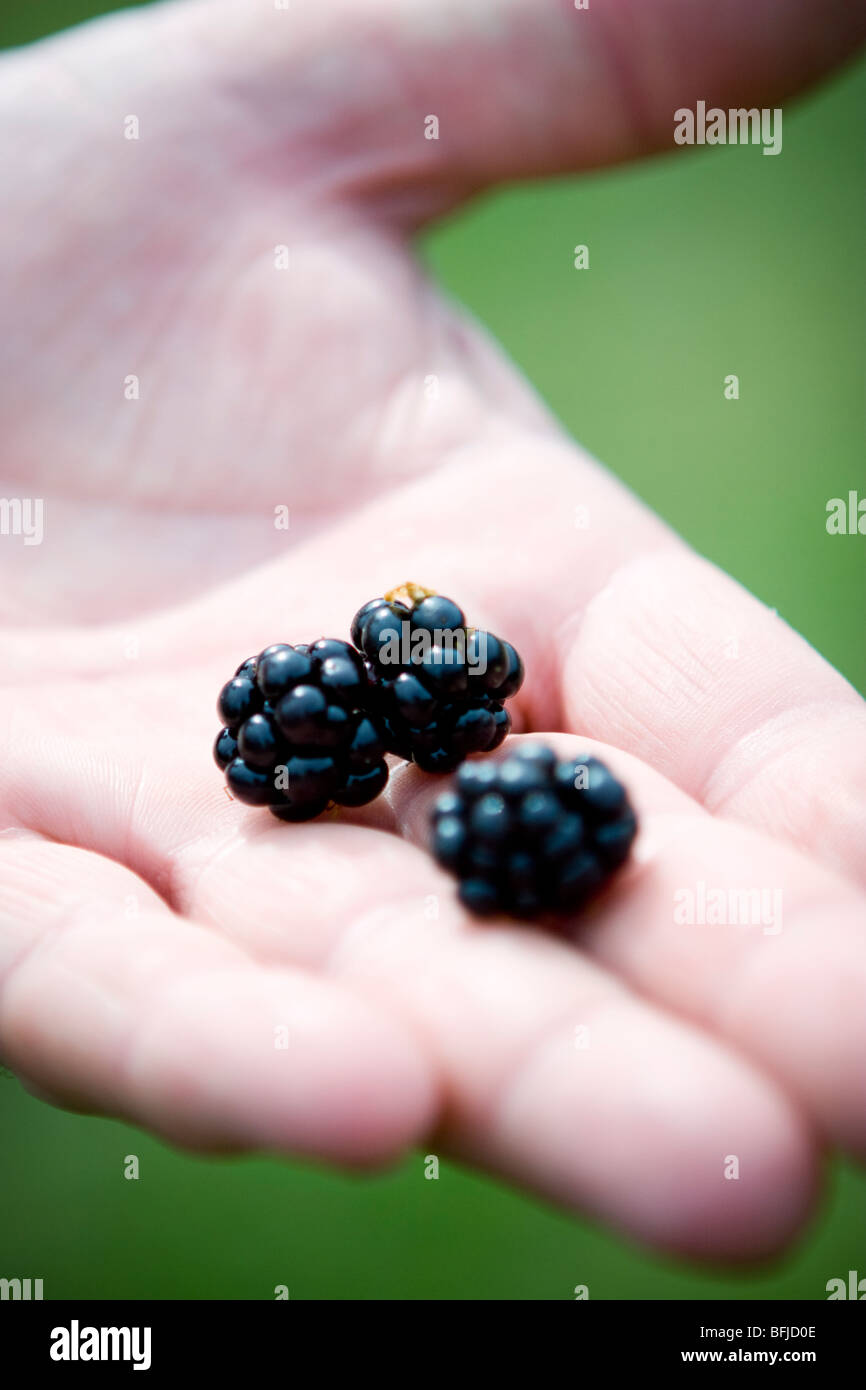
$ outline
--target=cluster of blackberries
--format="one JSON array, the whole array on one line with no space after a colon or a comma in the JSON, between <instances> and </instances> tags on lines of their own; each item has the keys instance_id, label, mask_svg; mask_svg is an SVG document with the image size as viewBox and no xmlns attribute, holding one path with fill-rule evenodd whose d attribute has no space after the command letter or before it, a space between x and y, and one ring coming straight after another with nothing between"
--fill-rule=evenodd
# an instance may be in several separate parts
<instances>
[{"instance_id":1,"label":"cluster of blackberries","mask_svg":"<svg viewBox=\"0 0 866 1390\"><path fill-rule=\"evenodd\" d=\"M504 740L512 724L503 702L517 692L523 681L523 663L513 646L490 633L467 628L464 614L454 601L411 584L364 605L354 617L351 633L353 642L364 654L375 711L385 732L388 751L416 763L423 771L441 773L452 771L468 754L492 751Z\"/></svg>"},{"instance_id":2,"label":"cluster of blackberries","mask_svg":"<svg viewBox=\"0 0 866 1390\"><path fill-rule=\"evenodd\" d=\"M504 912L523 918L579 909L625 861L636 833L636 819L623 786L599 760L593 757L559 760L548 747L527 743L499 762L465 763L457 774L456 789L439 795L433 810L433 853L439 862L458 877L460 900L474 913Z\"/></svg>"},{"instance_id":3,"label":"cluster of blackberries","mask_svg":"<svg viewBox=\"0 0 866 1390\"><path fill-rule=\"evenodd\" d=\"M320 814L331 801L348 806L362 806L378 796L388 780L384 735L371 711L364 661L348 642L323 638L310 646L275 644L243 663L221 692L217 709L225 725L215 741L214 755L234 796L246 804L269 807L281 820L306 821Z\"/></svg>"},{"instance_id":4,"label":"cluster of blackberries","mask_svg":"<svg viewBox=\"0 0 866 1390\"><path fill-rule=\"evenodd\" d=\"M375 799L389 780L385 753L397 754L427 772L449 772L460 765L455 788L440 795L433 810L433 853L459 879L459 896L466 907L479 914L505 912L527 919L577 909L622 865L636 833L636 820L622 785L597 758L559 760L546 746L527 744L499 762L462 762L468 755L497 749L511 729L504 703L523 684L523 663L513 646L492 634L467 627L463 612L454 601L410 583L364 605L351 623L352 643L326 638L307 645L276 644L244 662L220 693L218 708L223 724L213 751L235 798L250 805L267 806L280 819L297 822L313 819L331 803L359 807Z\"/></svg>"}]
</instances>

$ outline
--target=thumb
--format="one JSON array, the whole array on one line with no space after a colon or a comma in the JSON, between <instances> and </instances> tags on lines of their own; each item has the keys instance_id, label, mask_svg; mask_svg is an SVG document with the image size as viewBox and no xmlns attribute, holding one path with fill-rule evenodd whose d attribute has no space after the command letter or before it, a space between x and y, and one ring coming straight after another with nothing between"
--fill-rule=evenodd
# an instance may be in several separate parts
<instances>
[{"instance_id":1,"label":"thumb","mask_svg":"<svg viewBox=\"0 0 866 1390\"><path fill-rule=\"evenodd\" d=\"M773 107L841 62L866 36L866 8L844 0L716 0L482 0L331 0L315 7L291 6L281 13L260 3L221 2L197 11L213 61L236 97L239 93L277 138L301 125L309 135L308 153L339 157L344 184L416 219L441 210L467 192L498 180L593 167L675 147L674 112L681 107Z\"/></svg>"}]
</instances>

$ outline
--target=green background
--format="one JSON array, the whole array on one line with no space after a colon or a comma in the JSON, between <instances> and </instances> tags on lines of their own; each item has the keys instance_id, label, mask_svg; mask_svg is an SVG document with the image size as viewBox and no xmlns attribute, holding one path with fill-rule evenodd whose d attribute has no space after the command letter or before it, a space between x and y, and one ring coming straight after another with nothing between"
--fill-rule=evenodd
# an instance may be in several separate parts
<instances>
[{"instance_id":1,"label":"green background","mask_svg":"<svg viewBox=\"0 0 866 1390\"><path fill-rule=\"evenodd\" d=\"M491 328L571 430L706 555L733 572L866 692L866 538L826 534L826 500L866 488L863 460L864 288L862 174L866 152L866 63L861 62L784 113L784 152L773 159L750 147L729 147L655 160L633 169L518 188L484 199L428 237L423 250L436 277ZM60 1113L27 1096L12 1077L0 1078L0 1276L44 1278L46 1298L270 1298L276 1284L287 1284L292 1298L569 1299L576 1284L587 1283L592 1298L824 1298L826 1281L854 1267L865 1275L866 1179L845 1165L834 1166L822 1210L804 1241L783 1259L744 1273L720 1272L647 1256L604 1232L444 1163L437 1183L425 1180L420 1154L385 1176L350 1178L276 1160L212 1161L180 1155L129 1127ZM112 7L82 0L40 1L3 16L2 42L18 43ZM732 371L740 377L740 401L724 400L722 379ZM572 269L572 247L590 246L590 270ZM141 1180L122 1179L126 1154L140 1156Z\"/></svg>"}]
</instances>

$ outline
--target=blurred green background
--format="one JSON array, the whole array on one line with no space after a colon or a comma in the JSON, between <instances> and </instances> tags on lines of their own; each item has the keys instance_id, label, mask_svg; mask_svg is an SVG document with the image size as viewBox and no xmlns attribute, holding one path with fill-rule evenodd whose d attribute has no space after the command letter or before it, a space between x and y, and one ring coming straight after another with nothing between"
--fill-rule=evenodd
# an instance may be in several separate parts
<instances>
[{"instance_id":1,"label":"blurred green background","mask_svg":"<svg viewBox=\"0 0 866 1390\"><path fill-rule=\"evenodd\" d=\"M854 489L866 496L863 395L865 282L862 182L866 144L866 63L862 62L785 111L783 153L768 159L756 148L723 148L653 161L634 169L507 190L480 202L427 237L423 250L436 277L495 332L569 428L697 547L773 606L866 693L866 538L826 534L826 501ZM824 1298L826 1281L854 1267L865 1275L866 1179L843 1164L833 1167L823 1208L804 1242L784 1259L742 1274L722 1273L649 1257L604 1233L455 1167L442 1165L439 1182L425 1181L420 1154L389 1174L359 1180L277 1161L206 1161L178 1154L126 1126L59 1113L26 1095L12 1077L0 1075L0 1276L42 1277L47 1298L270 1298L277 1283L301 1299L570 1299L577 1283L588 1283L592 1298ZM19 44L116 6L85 0L38 0L3 14L2 43ZM731 372L740 376L740 401L725 401L722 379ZM573 270L572 247L590 246L590 270ZM139 1182L121 1177L126 1154L141 1158Z\"/></svg>"}]
</instances>

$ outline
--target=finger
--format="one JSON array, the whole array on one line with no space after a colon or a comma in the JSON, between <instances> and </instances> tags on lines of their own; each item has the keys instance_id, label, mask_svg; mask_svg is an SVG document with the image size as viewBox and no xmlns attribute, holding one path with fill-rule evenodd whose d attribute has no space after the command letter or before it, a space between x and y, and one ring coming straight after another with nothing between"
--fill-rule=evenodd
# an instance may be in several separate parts
<instances>
[{"instance_id":1,"label":"finger","mask_svg":"<svg viewBox=\"0 0 866 1390\"><path fill-rule=\"evenodd\" d=\"M272 828L208 857L193 850L176 866L175 891L186 909L238 941L246 952L273 964L300 962L347 983L402 1017L435 1057L446 1102L439 1137L446 1150L518 1180L562 1203L580 1207L645 1240L697 1254L740 1257L776 1248L800 1223L811 1199L813 1158L808 1128L777 1086L711 1038L627 994L613 978L560 941L504 923L478 928L457 908L451 886L423 853L388 835L334 823L325 837L313 826ZM740 1154L749 1180L740 1188L723 1178L724 1155Z\"/></svg>"},{"instance_id":2,"label":"finger","mask_svg":"<svg viewBox=\"0 0 866 1390\"><path fill-rule=\"evenodd\" d=\"M862 42L866 29L862 8L837 0L816 7L807 0L719 0L711 7L673 0L642 7L620 1L577 8L572 0L541 5L529 0L486 0L479 6L448 0L432 9L424 0L332 0L325 6L285 8L202 0L136 12L54 38L40 47L53 58L80 107L115 99L115 73L136 85L136 108L160 126L168 109L173 140L186 142L201 135L201 111L211 109L220 147L248 176L252 151L257 174L313 186L320 199L333 187L374 202L394 218L418 222L487 182L596 166L666 148L673 149L674 111L705 101L708 108L770 108L838 64ZM175 58L162 77L158 107L140 79L151 57L167 52ZM194 106L175 98L192 88L201 93ZM225 91L231 93L231 122L226 121ZM437 119L436 139L429 136L431 115ZM93 52L102 60L96 72L90 69Z\"/></svg>"},{"instance_id":3,"label":"finger","mask_svg":"<svg viewBox=\"0 0 866 1390\"><path fill-rule=\"evenodd\" d=\"M432 1069L424 1050L402 1024L333 981L314 979L291 967L265 970L224 938L178 919L138 877L97 855L9 832L0 836L0 1051L15 1071L60 1104L107 1113L150 1127L174 1142L205 1149L265 1148L313 1155L341 1163L370 1164L392 1158L430 1129L439 1101Z\"/></svg>"},{"instance_id":4,"label":"finger","mask_svg":"<svg viewBox=\"0 0 866 1390\"><path fill-rule=\"evenodd\" d=\"M861 884L866 884L866 706L856 691L778 616L713 566L683 549L634 557L623 564L561 627L561 684L565 725L630 750L676 782L709 810L749 824L812 855Z\"/></svg>"},{"instance_id":5,"label":"finger","mask_svg":"<svg viewBox=\"0 0 866 1390\"><path fill-rule=\"evenodd\" d=\"M641 829L633 865L574 927L573 941L646 997L716 1034L771 1073L818 1123L828 1141L866 1159L866 935L863 930L866 899L849 885L786 848L737 825L711 818L638 761L587 739L580 746L598 754L625 781L636 804ZM409 777L398 811L413 839L426 844L429 833L427 814L433 791ZM566 757L578 752L573 738L547 738ZM395 796L401 800L401 782L396 782Z\"/></svg>"},{"instance_id":6,"label":"finger","mask_svg":"<svg viewBox=\"0 0 866 1390\"><path fill-rule=\"evenodd\" d=\"M356 157L335 162L334 175L349 191L377 201L392 215L417 220L486 182L608 164L661 148L673 149L674 111L703 99L709 107L771 107L844 59L866 35L863 11L844 0L830 0L819 9L807 0L726 0L698 7L690 0L660 0L649 7L611 1L578 9L573 1L487 0L480 6L449 0L432 10L423 0L332 0L332 4L298 14L281 26L257 7L209 6L177 17L207 32L207 49L217 80L225 82L264 140L260 155L285 168L285 137L302 122L304 147L321 155L342 154L349 129ZM430 115L439 123L431 140Z\"/></svg>"}]
</instances>

